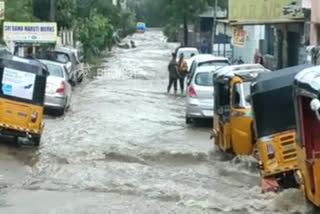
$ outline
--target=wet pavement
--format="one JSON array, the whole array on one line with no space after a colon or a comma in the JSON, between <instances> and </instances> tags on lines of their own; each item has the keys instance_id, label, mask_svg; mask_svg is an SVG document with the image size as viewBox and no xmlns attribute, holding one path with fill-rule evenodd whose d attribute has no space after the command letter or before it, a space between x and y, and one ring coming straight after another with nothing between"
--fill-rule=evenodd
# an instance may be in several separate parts
<instances>
[{"instance_id":1,"label":"wet pavement","mask_svg":"<svg viewBox=\"0 0 320 214\"><path fill-rule=\"evenodd\" d=\"M100 77L89 81L76 89L70 111L62 118L47 117L41 147L37 149L16 147L9 143L0 145L0 213L47 214L95 214L118 213L146 214L157 213L232 213L236 214L303 213L313 213L298 190L287 190L278 194L272 193L262 194L259 185L259 176L254 158L248 157L234 157L220 153L214 149L213 143L209 138L211 122L205 122L190 126L185 125L184 96L175 97L165 93L167 84L167 64L175 45L166 43L161 33L157 31L152 31L142 35L134 35L132 39L136 41L137 48L128 50L116 49L104 61L105 70L98 72Z\"/></svg>"}]
</instances>

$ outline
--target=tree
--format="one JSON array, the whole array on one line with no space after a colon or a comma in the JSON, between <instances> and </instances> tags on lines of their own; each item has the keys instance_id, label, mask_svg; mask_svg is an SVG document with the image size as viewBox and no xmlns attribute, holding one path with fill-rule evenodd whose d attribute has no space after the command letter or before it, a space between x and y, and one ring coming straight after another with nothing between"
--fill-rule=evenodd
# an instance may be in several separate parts
<instances>
[{"instance_id":1,"label":"tree","mask_svg":"<svg viewBox=\"0 0 320 214\"><path fill-rule=\"evenodd\" d=\"M32 21L36 20L34 16L33 15L33 1L31 0L6 0L5 2L6 4L5 17L7 21Z\"/></svg>"},{"instance_id":2,"label":"tree","mask_svg":"<svg viewBox=\"0 0 320 214\"><path fill-rule=\"evenodd\" d=\"M172 22L176 22L176 26L177 25L183 24L184 40L184 45L188 45L188 24L193 21L199 14L201 12L206 8L208 4L208 0L196 0L198 1L190 0L164 0L166 3L165 13L165 17L167 17L166 22L168 24L174 25L173 24Z\"/></svg>"}]
</instances>

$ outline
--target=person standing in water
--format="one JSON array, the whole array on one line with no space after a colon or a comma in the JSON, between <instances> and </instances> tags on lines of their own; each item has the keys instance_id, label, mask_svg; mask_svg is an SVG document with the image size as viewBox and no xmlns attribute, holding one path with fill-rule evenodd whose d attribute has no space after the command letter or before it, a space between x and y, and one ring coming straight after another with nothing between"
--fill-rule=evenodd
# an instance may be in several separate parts
<instances>
[{"instance_id":1,"label":"person standing in water","mask_svg":"<svg viewBox=\"0 0 320 214\"><path fill-rule=\"evenodd\" d=\"M181 53L179 58L178 65L178 76L180 85L181 93L182 95L184 92L185 76L187 75L188 71L188 66L186 60L184 59L184 55L185 54Z\"/></svg>"},{"instance_id":2,"label":"person standing in water","mask_svg":"<svg viewBox=\"0 0 320 214\"><path fill-rule=\"evenodd\" d=\"M177 94L177 85L178 75L176 58L176 54L174 53L172 53L172 58L168 66L169 76L169 84L167 88L167 92L170 93L170 91L173 84L174 90L174 94Z\"/></svg>"}]
</instances>

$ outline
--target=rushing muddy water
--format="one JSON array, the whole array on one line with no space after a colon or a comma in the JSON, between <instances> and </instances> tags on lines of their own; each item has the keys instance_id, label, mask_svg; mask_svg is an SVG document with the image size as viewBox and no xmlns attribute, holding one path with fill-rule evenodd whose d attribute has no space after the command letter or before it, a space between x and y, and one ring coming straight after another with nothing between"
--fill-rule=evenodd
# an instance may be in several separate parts
<instances>
[{"instance_id":1,"label":"rushing muddy water","mask_svg":"<svg viewBox=\"0 0 320 214\"><path fill-rule=\"evenodd\" d=\"M0 145L0 213L45 214L87 214L128 213L140 214L145 213L232 213L237 214L288 213L314 213L298 190L287 190L278 194L272 193L262 194L259 185L259 176L254 158L248 157L234 157L220 153L214 149L213 142L209 140L210 122L194 126L186 126L184 122L184 96L174 97L165 93L167 84L167 64L174 46L166 43L161 33L155 30L142 35L134 35L132 39L136 41L138 48L128 50L116 49L104 61L105 69L98 72L97 78L87 82L76 89L70 111L62 118L46 118L46 125L41 146L38 150L13 146L9 143Z\"/></svg>"}]
</instances>

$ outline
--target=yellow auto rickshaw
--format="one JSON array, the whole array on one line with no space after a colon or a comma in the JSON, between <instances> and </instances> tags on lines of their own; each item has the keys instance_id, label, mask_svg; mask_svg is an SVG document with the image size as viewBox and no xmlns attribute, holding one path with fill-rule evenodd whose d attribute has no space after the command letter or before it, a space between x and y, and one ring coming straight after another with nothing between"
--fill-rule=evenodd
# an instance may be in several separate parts
<instances>
[{"instance_id":1,"label":"yellow auto rickshaw","mask_svg":"<svg viewBox=\"0 0 320 214\"><path fill-rule=\"evenodd\" d=\"M43 123L43 115L46 84L46 80L48 73L46 67L40 63L34 60L30 60L9 55L0 57L0 80L1 84L0 99L0 135L6 137L12 137L19 143L39 145L44 124Z\"/></svg>"},{"instance_id":2,"label":"yellow auto rickshaw","mask_svg":"<svg viewBox=\"0 0 320 214\"><path fill-rule=\"evenodd\" d=\"M245 64L241 65L228 66L219 70L215 73L213 78L214 90L214 125L212 133L212 137L217 147L226 152L231 152L237 155L248 155L252 154L254 144L252 134L252 116L251 107L246 98L250 93L250 84L259 73L270 72L262 66L257 64Z\"/></svg>"},{"instance_id":3,"label":"yellow auto rickshaw","mask_svg":"<svg viewBox=\"0 0 320 214\"><path fill-rule=\"evenodd\" d=\"M320 66L309 68L301 72L295 77L294 88L294 94L295 112L297 124L297 149L299 169L296 174L296 177L302 191L309 200L318 207L320 207Z\"/></svg>"},{"instance_id":4,"label":"yellow auto rickshaw","mask_svg":"<svg viewBox=\"0 0 320 214\"><path fill-rule=\"evenodd\" d=\"M269 191L276 191L282 188L297 187L294 174L298 167L297 159L296 140L296 127L293 98L293 84L294 78L297 73L310 66L308 65L301 65L280 70L275 71L271 73L260 74L252 84L251 89L251 101L254 118L254 126L259 158L259 165L261 176L261 185L264 192Z\"/></svg>"}]
</instances>

